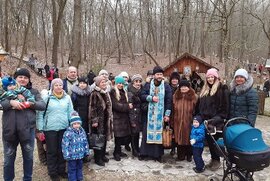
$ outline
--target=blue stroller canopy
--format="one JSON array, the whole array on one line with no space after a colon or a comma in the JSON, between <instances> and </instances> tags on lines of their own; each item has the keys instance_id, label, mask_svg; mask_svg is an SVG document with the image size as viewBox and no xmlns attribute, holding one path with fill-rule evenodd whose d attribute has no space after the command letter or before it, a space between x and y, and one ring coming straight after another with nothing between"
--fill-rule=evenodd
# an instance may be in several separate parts
<instances>
[{"instance_id":1,"label":"blue stroller canopy","mask_svg":"<svg viewBox=\"0 0 270 181\"><path fill-rule=\"evenodd\" d=\"M225 141L225 145L227 148L243 152L250 152L263 151L268 149L268 147L265 143L262 137L262 134L260 130L253 127L247 124L237 124L230 126L226 129L224 137Z\"/></svg>"}]
</instances>

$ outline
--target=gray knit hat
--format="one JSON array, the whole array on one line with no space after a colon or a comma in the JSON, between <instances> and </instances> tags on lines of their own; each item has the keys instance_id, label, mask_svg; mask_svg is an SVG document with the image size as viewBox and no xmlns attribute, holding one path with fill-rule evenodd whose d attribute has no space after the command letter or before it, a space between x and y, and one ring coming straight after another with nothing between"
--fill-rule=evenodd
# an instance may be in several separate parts
<instances>
[{"instance_id":1,"label":"gray knit hat","mask_svg":"<svg viewBox=\"0 0 270 181\"><path fill-rule=\"evenodd\" d=\"M96 86L100 86L99 85L102 80L105 80L105 77L102 75L100 75L94 78L94 79Z\"/></svg>"},{"instance_id":2,"label":"gray knit hat","mask_svg":"<svg viewBox=\"0 0 270 181\"><path fill-rule=\"evenodd\" d=\"M131 81L132 82L133 82L137 80L141 80L142 81L143 80L141 75L140 74L136 74L132 76Z\"/></svg>"}]
</instances>

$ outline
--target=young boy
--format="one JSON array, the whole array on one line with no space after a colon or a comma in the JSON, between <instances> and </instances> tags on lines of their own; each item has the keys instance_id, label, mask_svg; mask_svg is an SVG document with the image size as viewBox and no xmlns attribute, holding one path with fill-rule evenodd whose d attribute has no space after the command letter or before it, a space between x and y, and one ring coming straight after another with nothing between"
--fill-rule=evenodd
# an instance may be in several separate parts
<instances>
[{"instance_id":1,"label":"young boy","mask_svg":"<svg viewBox=\"0 0 270 181\"><path fill-rule=\"evenodd\" d=\"M72 180L81 181L83 180L83 175L82 171L83 167L83 158L88 155L89 155L89 146L87 141L87 137L85 132L81 125L82 124L81 119L78 115L78 113L74 111L71 116L70 123L70 127L68 127L63 136L62 143L62 150L64 159L68 161L68 180Z\"/></svg>"},{"instance_id":2,"label":"young boy","mask_svg":"<svg viewBox=\"0 0 270 181\"><path fill-rule=\"evenodd\" d=\"M197 173L201 173L205 170L205 166L204 162L202 158L202 154L204 146L205 132L205 127L203 123L202 125L203 120L202 120L201 116L195 116L193 119L193 123L191 132L190 137L190 143L192 146L193 156L196 167L193 168L193 170Z\"/></svg>"},{"instance_id":3,"label":"young boy","mask_svg":"<svg viewBox=\"0 0 270 181\"><path fill-rule=\"evenodd\" d=\"M0 96L0 100L8 99L11 100L18 100L23 103L24 108L29 108L31 104L34 104L35 102L35 98L31 93L29 90L24 87L19 85L16 81L16 80L11 77L6 76L6 77L3 78L1 82L2 84L3 92Z\"/></svg>"}]
</instances>

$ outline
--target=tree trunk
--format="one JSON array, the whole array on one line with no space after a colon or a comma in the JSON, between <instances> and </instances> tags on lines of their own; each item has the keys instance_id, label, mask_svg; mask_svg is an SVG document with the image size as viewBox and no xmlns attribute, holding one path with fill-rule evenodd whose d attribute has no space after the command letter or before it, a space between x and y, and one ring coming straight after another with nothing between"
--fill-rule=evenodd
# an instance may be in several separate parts
<instances>
[{"instance_id":1,"label":"tree trunk","mask_svg":"<svg viewBox=\"0 0 270 181\"><path fill-rule=\"evenodd\" d=\"M9 13L8 6L8 0L5 0L5 26L4 24L5 28L5 51L8 52L10 51L9 38L9 15L8 11Z\"/></svg>"},{"instance_id":2,"label":"tree trunk","mask_svg":"<svg viewBox=\"0 0 270 181\"><path fill-rule=\"evenodd\" d=\"M23 60L23 57L26 51L27 41L28 43L27 37L28 39L28 33L31 26L32 20L32 13L33 1L35 0L30 0L29 5L28 18L27 16L28 22L25 29L23 43L22 50L19 63L18 67L20 67Z\"/></svg>"},{"instance_id":3,"label":"tree trunk","mask_svg":"<svg viewBox=\"0 0 270 181\"><path fill-rule=\"evenodd\" d=\"M81 34L82 18L81 11L82 13L81 1L79 0L75 0L74 3L74 15L73 22L72 39L72 44L70 54L70 62L72 66L78 67L81 61L81 41L82 39Z\"/></svg>"},{"instance_id":4,"label":"tree trunk","mask_svg":"<svg viewBox=\"0 0 270 181\"><path fill-rule=\"evenodd\" d=\"M52 5L53 11L52 11L53 29L53 39L52 56L52 62L57 68L58 64L58 53L59 37L61 29L61 23L63 16L64 10L66 3L67 0L59 0L58 2L59 7L58 14L57 13L56 1L54 0L52 0Z\"/></svg>"},{"instance_id":5,"label":"tree trunk","mask_svg":"<svg viewBox=\"0 0 270 181\"><path fill-rule=\"evenodd\" d=\"M44 18L45 8L47 4L47 1L45 1L46 5L45 3L42 13L42 18L41 16L42 20L42 24L43 34L44 47L44 51L46 64L48 64L48 53L47 42L47 38L46 33L47 35L46 30L46 26L45 22L46 23L44 19L45 17Z\"/></svg>"}]
</instances>

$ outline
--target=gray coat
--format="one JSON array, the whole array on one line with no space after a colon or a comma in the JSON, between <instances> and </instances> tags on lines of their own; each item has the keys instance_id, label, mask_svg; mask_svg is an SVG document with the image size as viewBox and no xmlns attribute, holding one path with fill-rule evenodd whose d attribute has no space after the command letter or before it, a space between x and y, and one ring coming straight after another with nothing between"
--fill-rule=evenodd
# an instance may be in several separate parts
<instances>
[{"instance_id":1,"label":"gray coat","mask_svg":"<svg viewBox=\"0 0 270 181\"><path fill-rule=\"evenodd\" d=\"M244 84L236 86L235 81L233 80L230 85L231 92L230 93L230 118L239 117L246 117L254 127L258 110L258 96L257 92L253 87L252 89L253 83L253 79L250 75L249 77Z\"/></svg>"},{"instance_id":2,"label":"gray coat","mask_svg":"<svg viewBox=\"0 0 270 181\"><path fill-rule=\"evenodd\" d=\"M2 123L3 127L2 128L3 138L5 141L12 142L17 141L24 142L29 140L30 138L30 129L36 127L36 110L42 111L45 110L46 105L41 96L38 90L34 89L30 87L31 88L28 88L35 98L35 104L30 108L22 110L12 109L12 107L9 100L2 100L1 104L3 108Z\"/></svg>"}]
</instances>

